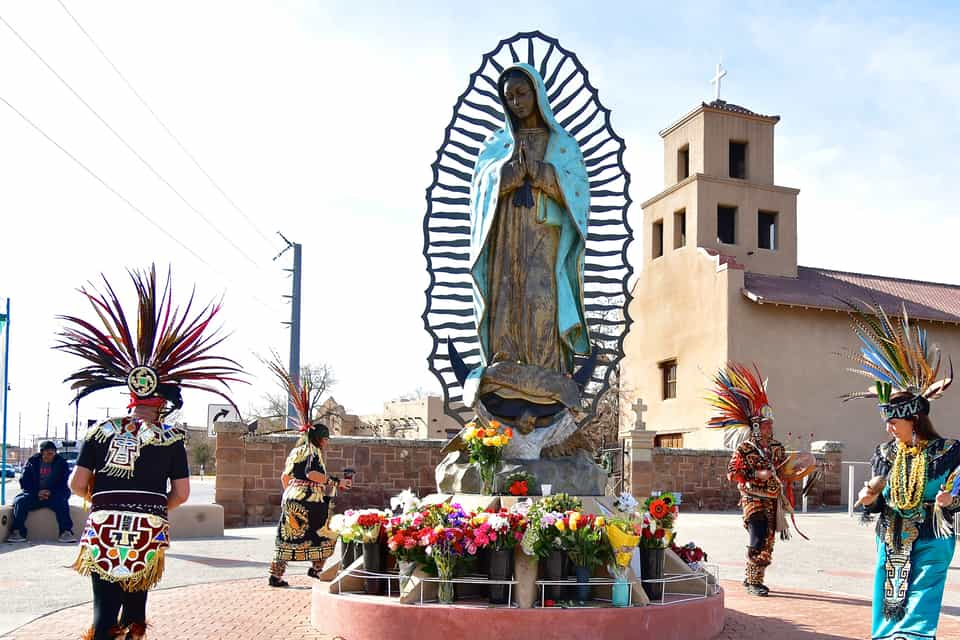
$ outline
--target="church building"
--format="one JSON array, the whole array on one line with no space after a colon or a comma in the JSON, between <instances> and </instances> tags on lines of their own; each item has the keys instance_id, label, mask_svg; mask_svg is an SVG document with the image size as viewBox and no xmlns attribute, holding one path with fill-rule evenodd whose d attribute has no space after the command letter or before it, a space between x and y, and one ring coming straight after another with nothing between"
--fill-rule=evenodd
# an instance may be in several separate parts
<instances>
[{"instance_id":1,"label":"church building","mask_svg":"<svg viewBox=\"0 0 960 640\"><path fill-rule=\"evenodd\" d=\"M757 364L767 381L778 438L790 448L818 439L844 442L843 460L868 461L876 444L887 438L874 400L840 402L841 393L867 388L871 381L845 370L853 364L836 353L858 347L841 299L855 299L881 304L888 314L899 314L902 305L929 330L933 342L942 348L945 369L949 354L960 364L960 287L798 265L798 189L775 183L774 138L779 116L767 116L718 99L699 106L660 133L664 151L664 189L641 204L643 256L629 309L634 322L626 339L622 371L621 432L637 427L656 432L656 446L703 449L722 449L722 435L704 427L712 412L705 398L712 374L728 360ZM960 436L960 388L959 384L934 403L931 418L943 436ZM892 237L889 251L897 251Z\"/></svg>"}]
</instances>

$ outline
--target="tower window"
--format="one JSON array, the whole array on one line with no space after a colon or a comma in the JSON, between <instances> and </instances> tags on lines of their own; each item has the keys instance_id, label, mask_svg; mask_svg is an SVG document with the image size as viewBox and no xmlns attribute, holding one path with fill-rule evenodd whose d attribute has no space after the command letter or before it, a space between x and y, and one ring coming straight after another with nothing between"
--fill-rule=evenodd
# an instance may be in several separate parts
<instances>
[{"instance_id":1,"label":"tower window","mask_svg":"<svg viewBox=\"0 0 960 640\"><path fill-rule=\"evenodd\" d=\"M673 399L677 397L677 360L669 360L660 363L662 383L662 399Z\"/></svg>"},{"instance_id":2,"label":"tower window","mask_svg":"<svg viewBox=\"0 0 960 640\"><path fill-rule=\"evenodd\" d=\"M717 239L719 243L728 244L736 244L736 220L737 208L728 206L718 205L717 212Z\"/></svg>"},{"instance_id":3,"label":"tower window","mask_svg":"<svg viewBox=\"0 0 960 640\"><path fill-rule=\"evenodd\" d=\"M662 219L653 223L652 228L652 258L660 258L663 254L663 238L664 234L663 227L663 223Z\"/></svg>"},{"instance_id":4,"label":"tower window","mask_svg":"<svg viewBox=\"0 0 960 640\"><path fill-rule=\"evenodd\" d=\"M747 175L747 169L746 165L747 159L747 143L743 142L737 142L731 141L729 144L729 175L731 178L746 179Z\"/></svg>"},{"instance_id":5,"label":"tower window","mask_svg":"<svg viewBox=\"0 0 960 640\"><path fill-rule=\"evenodd\" d=\"M678 150L678 160L677 175L678 175L677 182L681 181L689 177L689 145L685 145Z\"/></svg>"},{"instance_id":6,"label":"tower window","mask_svg":"<svg viewBox=\"0 0 960 640\"><path fill-rule=\"evenodd\" d=\"M760 249L777 250L778 246L778 235L777 222L778 216L777 212L767 211L758 211L758 246Z\"/></svg>"},{"instance_id":7,"label":"tower window","mask_svg":"<svg viewBox=\"0 0 960 640\"><path fill-rule=\"evenodd\" d=\"M684 209L674 213L674 249L680 248L686 245L686 213Z\"/></svg>"}]
</instances>

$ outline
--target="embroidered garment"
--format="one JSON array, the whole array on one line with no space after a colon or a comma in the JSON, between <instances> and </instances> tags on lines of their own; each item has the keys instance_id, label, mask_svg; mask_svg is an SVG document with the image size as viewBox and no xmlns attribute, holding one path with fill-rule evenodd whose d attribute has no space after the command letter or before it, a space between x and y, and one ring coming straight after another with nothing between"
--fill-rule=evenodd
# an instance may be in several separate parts
<instances>
[{"instance_id":1,"label":"embroidered garment","mask_svg":"<svg viewBox=\"0 0 960 640\"><path fill-rule=\"evenodd\" d=\"M278 525L274 557L274 561L323 561L333 553L336 536L327 527L333 508L333 503L323 484L310 481L307 475L311 472L326 473L321 450L307 442L294 448L288 456L284 473L292 478L283 494L280 520Z\"/></svg>"},{"instance_id":2,"label":"embroidered garment","mask_svg":"<svg viewBox=\"0 0 960 640\"><path fill-rule=\"evenodd\" d=\"M927 471L921 506L904 513L893 507L890 497L890 475L896 455L896 440L878 446L873 459L873 475L889 478L887 484L877 501L864 510L868 513L879 513L877 528L877 564L874 589L872 636L873 640L890 640L896 638L907 640L935 638L948 568L954 552L955 537L939 538L935 535L932 516L935 497L950 473L960 465L960 445L957 441L938 438L926 444ZM949 521L960 508L960 499L956 499L944 512Z\"/></svg>"},{"instance_id":3,"label":"embroidered garment","mask_svg":"<svg viewBox=\"0 0 960 640\"><path fill-rule=\"evenodd\" d=\"M762 585L766 569L772 562L772 555L778 530L782 530L780 514L782 487L776 471L786 459L786 453L782 444L772 439L764 446L757 435L742 442L731 457L728 470L738 481L738 488L741 494L740 505L743 512L744 526L750 534L750 543L747 548L746 582L750 585ZM767 481L756 480L757 472L764 469L774 472Z\"/></svg>"}]
</instances>

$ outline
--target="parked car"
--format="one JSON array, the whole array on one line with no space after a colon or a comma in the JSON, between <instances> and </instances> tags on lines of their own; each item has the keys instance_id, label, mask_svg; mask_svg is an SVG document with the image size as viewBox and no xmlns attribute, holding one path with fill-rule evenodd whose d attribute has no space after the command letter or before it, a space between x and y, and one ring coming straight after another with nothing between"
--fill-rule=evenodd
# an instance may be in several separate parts
<instances>
[{"instance_id":1,"label":"parked car","mask_svg":"<svg viewBox=\"0 0 960 640\"><path fill-rule=\"evenodd\" d=\"M17 472L12 465L8 465L2 470L4 477L9 478L15 478Z\"/></svg>"}]
</instances>

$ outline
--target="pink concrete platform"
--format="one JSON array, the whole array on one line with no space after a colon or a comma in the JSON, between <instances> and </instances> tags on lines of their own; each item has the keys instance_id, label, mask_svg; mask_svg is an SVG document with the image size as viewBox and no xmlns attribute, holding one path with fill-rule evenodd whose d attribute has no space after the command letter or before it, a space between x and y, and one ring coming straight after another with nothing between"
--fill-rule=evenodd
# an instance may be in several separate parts
<instances>
[{"instance_id":1,"label":"pink concrete platform","mask_svg":"<svg viewBox=\"0 0 960 640\"><path fill-rule=\"evenodd\" d=\"M427 640L433 638L473 638L567 640L572 639L611 640L645 638L660 640L711 640L722 632L725 619L723 590L712 597L663 606L620 608L583 608L573 609L551 608L524 609L447 605L409 605L385 597L331 593L326 582L313 585L312 596L311 623L320 633L351 640Z\"/></svg>"}]
</instances>

